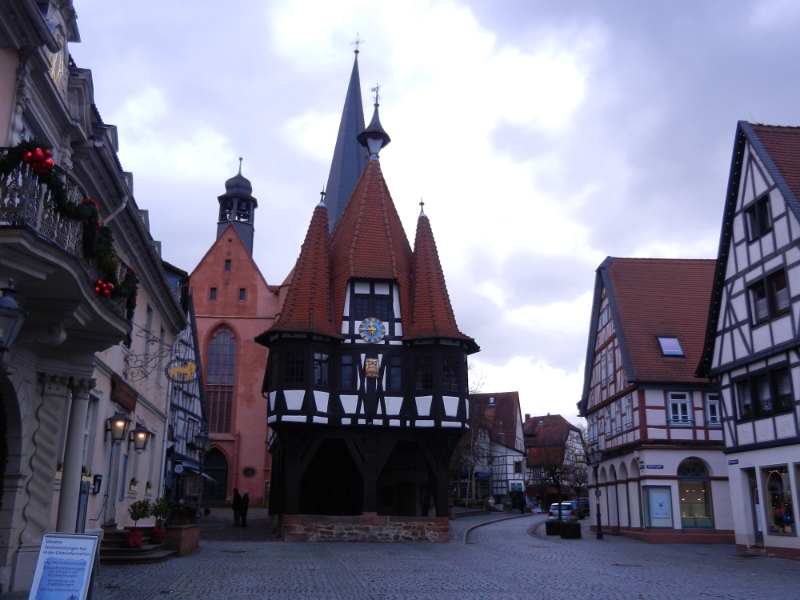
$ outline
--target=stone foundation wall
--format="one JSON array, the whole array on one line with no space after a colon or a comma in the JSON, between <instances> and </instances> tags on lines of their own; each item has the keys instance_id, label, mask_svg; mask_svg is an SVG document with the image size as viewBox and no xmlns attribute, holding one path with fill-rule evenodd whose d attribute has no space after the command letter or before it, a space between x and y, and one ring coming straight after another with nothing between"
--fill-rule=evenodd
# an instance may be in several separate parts
<instances>
[{"instance_id":1,"label":"stone foundation wall","mask_svg":"<svg viewBox=\"0 0 800 600\"><path fill-rule=\"evenodd\" d=\"M445 517L413 517L379 516L374 513L365 513L358 516L287 515L283 516L282 532L284 540L289 542L300 541L404 542L449 542L449 519Z\"/></svg>"}]
</instances>

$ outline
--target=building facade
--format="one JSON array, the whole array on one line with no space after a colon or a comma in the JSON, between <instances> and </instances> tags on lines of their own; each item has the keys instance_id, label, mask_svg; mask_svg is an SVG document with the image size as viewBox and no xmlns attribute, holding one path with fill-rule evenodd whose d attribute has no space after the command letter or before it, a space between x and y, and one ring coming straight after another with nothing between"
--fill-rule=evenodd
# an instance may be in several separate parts
<instances>
[{"instance_id":1,"label":"building facade","mask_svg":"<svg viewBox=\"0 0 800 600\"><path fill-rule=\"evenodd\" d=\"M723 447L719 396L716 387L706 378L694 374L703 348L704 326L708 312L715 260L625 259L609 257L597 269L582 398L578 406L580 414L588 419L589 445L602 451L599 480L591 483L589 488L601 490L602 525L629 536L655 543L730 543L733 538L733 524L729 499L730 491Z\"/></svg>"},{"instance_id":2,"label":"building facade","mask_svg":"<svg viewBox=\"0 0 800 600\"><path fill-rule=\"evenodd\" d=\"M546 509L550 503L557 501L559 491L564 499L573 499L586 492L587 476L584 441L579 428L569 422L560 415L547 415L542 416L526 417L523 425L524 443L527 452L525 480L528 503Z\"/></svg>"},{"instance_id":3,"label":"building facade","mask_svg":"<svg viewBox=\"0 0 800 600\"><path fill-rule=\"evenodd\" d=\"M0 5L0 136L5 146L0 155L0 281L15 280L17 302L27 311L18 336L0 352L0 593L29 588L43 532L54 529L63 532L100 530L102 523L118 521L132 497L129 480L137 477L136 497L156 496L160 488L168 399L166 385L153 368L153 348L170 347L175 334L185 327L185 319L165 277L143 214L134 202L132 175L123 171L116 153L116 127L104 123L94 102L91 71L78 67L70 56L69 45L80 41L73 3L14 0ZM140 456L124 441L114 446L104 432L110 418L118 413L127 423L136 423L151 444ZM141 379L129 380L134 367Z\"/></svg>"},{"instance_id":4,"label":"building facade","mask_svg":"<svg viewBox=\"0 0 800 600\"><path fill-rule=\"evenodd\" d=\"M249 492L252 505L261 505L268 495L271 476L271 460L268 449L267 403L261 392L261 378L253 374L261 372L267 359L267 350L253 341L255 337L273 324L280 303L280 287L268 285L252 256L256 200L252 195L252 185L240 173L226 182L226 193L220 196L216 240L191 274L189 280L194 304L201 361L204 366L204 384L208 430L214 444L204 458L204 469L203 498L209 502L229 502L233 496L233 489Z\"/></svg>"},{"instance_id":5,"label":"building facade","mask_svg":"<svg viewBox=\"0 0 800 600\"><path fill-rule=\"evenodd\" d=\"M736 132L704 351L698 374L716 379L722 399L720 417L724 435L736 542L738 549L798 559L800 555L794 501L800 475L800 359L798 342L800 313L800 160L800 128L764 126L739 121Z\"/></svg>"}]
</instances>

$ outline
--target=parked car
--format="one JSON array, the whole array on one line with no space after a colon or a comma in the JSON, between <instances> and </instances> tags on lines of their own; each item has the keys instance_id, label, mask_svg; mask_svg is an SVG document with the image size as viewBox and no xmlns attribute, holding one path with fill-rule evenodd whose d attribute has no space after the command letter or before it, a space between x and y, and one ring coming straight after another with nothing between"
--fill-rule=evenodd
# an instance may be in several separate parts
<instances>
[{"instance_id":1,"label":"parked car","mask_svg":"<svg viewBox=\"0 0 800 600\"><path fill-rule=\"evenodd\" d=\"M577 502L573 501L565 501L561 503L561 521L573 522L578 520ZM548 512L548 521L555 521L559 520L559 503L552 503Z\"/></svg>"},{"instance_id":2,"label":"parked car","mask_svg":"<svg viewBox=\"0 0 800 600\"><path fill-rule=\"evenodd\" d=\"M580 498L577 500L578 504L578 508L583 511L583 516L579 516L579 518L584 518L589 516L590 512L590 506L588 498Z\"/></svg>"}]
</instances>

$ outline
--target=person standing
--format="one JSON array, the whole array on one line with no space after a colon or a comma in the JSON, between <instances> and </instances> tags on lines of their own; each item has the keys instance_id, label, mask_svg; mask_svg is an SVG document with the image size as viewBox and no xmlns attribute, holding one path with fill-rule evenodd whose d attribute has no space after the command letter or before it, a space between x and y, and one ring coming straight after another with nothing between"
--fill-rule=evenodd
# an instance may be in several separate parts
<instances>
[{"instance_id":1,"label":"person standing","mask_svg":"<svg viewBox=\"0 0 800 600\"><path fill-rule=\"evenodd\" d=\"M239 509L240 514L241 518L241 526L246 528L246 519L249 506L249 491L245 490L240 502Z\"/></svg>"},{"instance_id":2,"label":"person standing","mask_svg":"<svg viewBox=\"0 0 800 600\"><path fill-rule=\"evenodd\" d=\"M234 516L234 526L239 526L240 524L242 497L239 492L238 488L234 488L233 493L233 500L232 505Z\"/></svg>"}]
</instances>

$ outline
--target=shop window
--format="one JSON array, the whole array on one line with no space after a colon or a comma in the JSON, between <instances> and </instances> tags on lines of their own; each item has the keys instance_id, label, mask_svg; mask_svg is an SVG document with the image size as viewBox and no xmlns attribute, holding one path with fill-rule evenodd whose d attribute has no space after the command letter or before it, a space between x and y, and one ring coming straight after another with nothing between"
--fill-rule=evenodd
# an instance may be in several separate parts
<instances>
[{"instance_id":1,"label":"shop window","mask_svg":"<svg viewBox=\"0 0 800 600\"><path fill-rule=\"evenodd\" d=\"M774 535L796 535L796 528L789 474L786 465L762 470L766 483L766 489L767 533Z\"/></svg>"},{"instance_id":2,"label":"shop window","mask_svg":"<svg viewBox=\"0 0 800 600\"><path fill-rule=\"evenodd\" d=\"M688 458L680 463L677 473L679 479L678 488L680 501L681 521L682 528L714 528L711 495L711 487L707 468L701 460L694 458Z\"/></svg>"},{"instance_id":3,"label":"shop window","mask_svg":"<svg viewBox=\"0 0 800 600\"><path fill-rule=\"evenodd\" d=\"M650 528L673 528L672 511L672 495L670 486L643 486L643 496L645 523L645 527Z\"/></svg>"}]
</instances>

